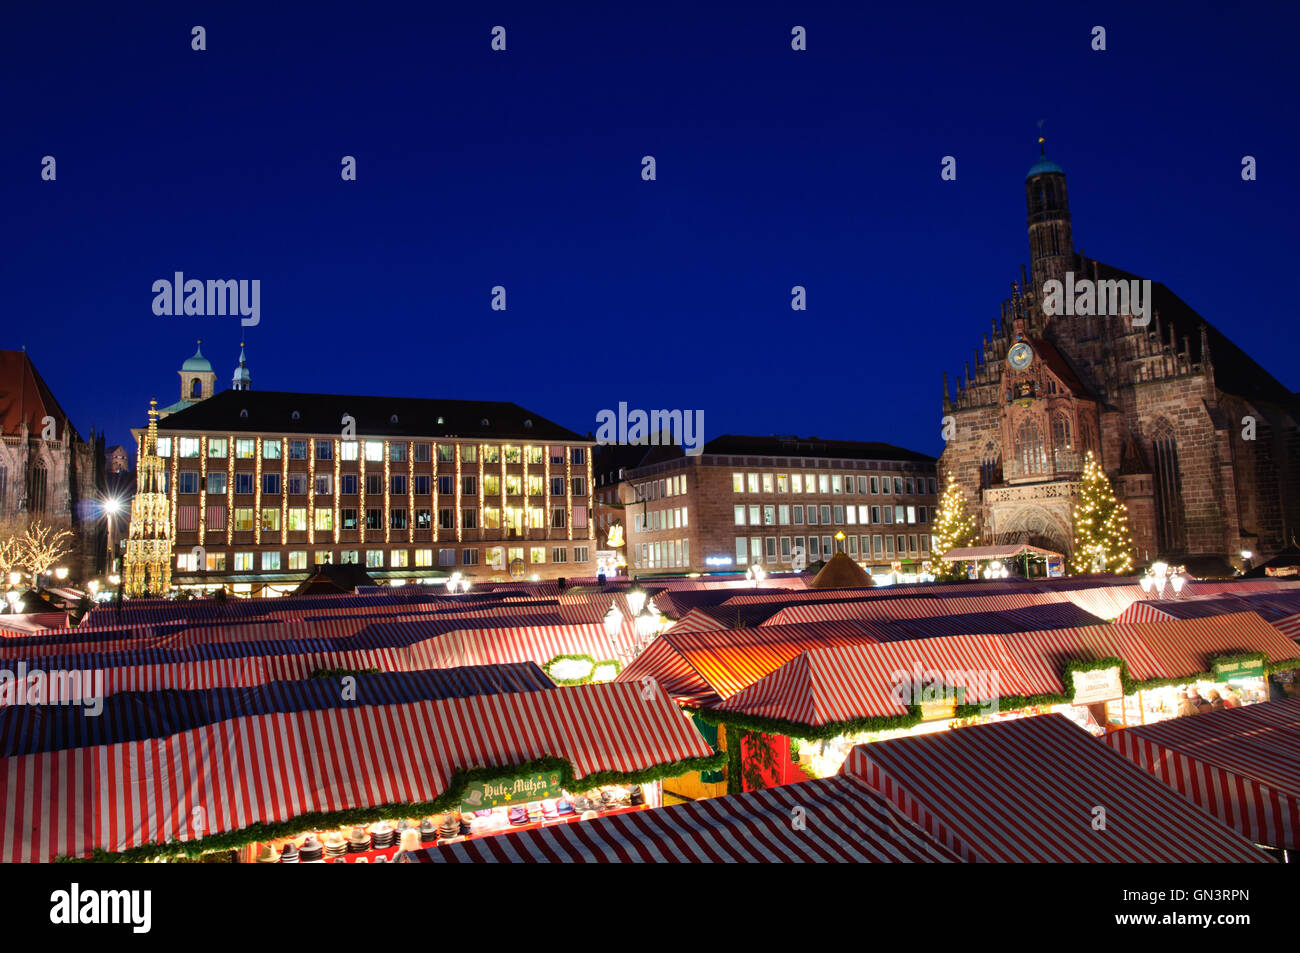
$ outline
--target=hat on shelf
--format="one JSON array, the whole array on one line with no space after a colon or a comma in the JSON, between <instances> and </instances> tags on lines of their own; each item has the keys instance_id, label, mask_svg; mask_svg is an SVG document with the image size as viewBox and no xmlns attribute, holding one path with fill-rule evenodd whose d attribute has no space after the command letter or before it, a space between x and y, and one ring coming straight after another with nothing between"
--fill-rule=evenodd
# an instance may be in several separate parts
<instances>
[{"instance_id":1,"label":"hat on shelf","mask_svg":"<svg viewBox=\"0 0 1300 953\"><path fill-rule=\"evenodd\" d=\"M262 863L279 863L281 859L281 854L270 842L262 844L255 862Z\"/></svg>"}]
</instances>

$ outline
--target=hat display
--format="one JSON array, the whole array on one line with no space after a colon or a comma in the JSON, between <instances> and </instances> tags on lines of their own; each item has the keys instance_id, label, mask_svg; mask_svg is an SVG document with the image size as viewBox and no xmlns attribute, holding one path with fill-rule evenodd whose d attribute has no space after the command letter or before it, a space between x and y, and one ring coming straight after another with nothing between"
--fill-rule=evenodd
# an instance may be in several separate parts
<instances>
[{"instance_id":1,"label":"hat display","mask_svg":"<svg viewBox=\"0 0 1300 953\"><path fill-rule=\"evenodd\" d=\"M419 827L419 836L421 841L425 843L433 842L437 836L437 825L432 817L426 817L421 823Z\"/></svg>"},{"instance_id":2,"label":"hat display","mask_svg":"<svg viewBox=\"0 0 1300 953\"><path fill-rule=\"evenodd\" d=\"M646 804L645 797L641 784L636 784L631 787L630 802L633 806Z\"/></svg>"},{"instance_id":3,"label":"hat display","mask_svg":"<svg viewBox=\"0 0 1300 953\"><path fill-rule=\"evenodd\" d=\"M291 841L284 845L281 855L280 862L284 864L296 864L300 862L300 854L297 846Z\"/></svg>"},{"instance_id":4,"label":"hat display","mask_svg":"<svg viewBox=\"0 0 1300 953\"><path fill-rule=\"evenodd\" d=\"M510 824L515 825L521 825L529 823L529 815L526 807L517 805L509 808L508 817Z\"/></svg>"},{"instance_id":5,"label":"hat display","mask_svg":"<svg viewBox=\"0 0 1300 953\"><path fill-rule=\"evenodd\" d=\"M594 810L587 810L581 814L580 820L585 821L595 819L598 817L598 813Z\"/></svg>"},{"instance_id":6,"label":"hat display","mask_svg":"<svg viewBox=\"0 0 1300 953\"><path fill-rule=\"evenodd\" d=\"M587 796L579 796L573 799L572 805L574 810L580 814L593 809L592 801Z\"/></svg>"},{"instance_id":7,"label":"hat display","mask_svg":"<svg viewBox=\"0 0 1300 953\"><path fill-rule=\"evenodd\" d=\"M339 831L334 831L327 834L324 840L324 853L326 857L335 858L347 853L349 844L348 840Z\"/></svg>"},{"instance_id":8,"label":"hat display","mask_svg":"<svg viewBox=\"0 0 1300 953\"><path fill-rule=\"evenodd\" d=\"M460 831L459 815L452 813L447 813L442 819L439 825L438 834L439 838L450 838L458 836Z\"/></svg>"},{"instance_id":9,"label":"hat display","mask_svg":"<svg viewBox=\"0 0 1300 953\"><path fill-rule=\"evenodd\" d=\"M472 833L473 827L473 823L475 818L473 814L463 813L460 816L460 834L466 836Z\"/></svg>"},{"instance_id":10,"label":"hat display","mask_svg":"<svg viewBox=\"0 0 1300 953\"><path fill-rule=\"evenodd\" d=\"M360 827L354 827L349 838L347 848L349 853L359 853L367 851L371 848L372 839L370 834Z\"/></svg>"},{"instance_id":11,"label":"hat display","mask_svg":"<svg viewBox=\"0 0 1300 953\"><path fill-rule=\"evenodd\" d=\"M600 793L600 803L597 808L607 811L619 807L618 799L615 794L609 789L602 789Z\"/></svg>"},{"instance_id":12,"label":"hat display","mask_svg":"<svg viewBox=\"0 0 1300 953\"><path fill-rule=\"evenodd\" d=\"M266 843L261 845L256 861L258 863L279 863L281 859L281 853L275 849L274 844Z\"/></svg>"},{"instance_id":13,"label":"hat display","mask_svg":"<svg viewBox=\"0 0 1300 953\"><path fill-rule=\"evenodd\" d=\"M556 802L557 815L566 815L574 813L574 805L569 799L565 798Z\"/></svg>"},{"instance_id":14,"label":"hat display","mask_svg":"<svg viewBox=\"0 0 1300 953\"><path fill-rule=\"evenodd\" d=\"M316 835L312 834L305 839L300 849L300 863L307 863L316 862L322 860L324 852L324 846Z\"/></svg>"},{"instance_id":15,"label":"hat display","mask_svg":"<svg viewBox=\"0 0 1300 953\"><path fill-rule=\"evenodd\" d=\"M373 849L385 849L392 846L396 839L397 833L393 827L386 821L381 821L371 826L370 831ZM403 829L402 825L409 827L409 821L404 820L399 823L399 829Z\"/></svg>"},{"instance_id":16,"label":"hat display","mask_svg":"<svg viewBox=\"0 0 1300 953\"><path fill-rule=\"evenodd\" d=\"M553 799L547 799L542 801L541 806L541 812L544 819L555 819L558 815L557 801Z\"/></svg>"}]
</instances>

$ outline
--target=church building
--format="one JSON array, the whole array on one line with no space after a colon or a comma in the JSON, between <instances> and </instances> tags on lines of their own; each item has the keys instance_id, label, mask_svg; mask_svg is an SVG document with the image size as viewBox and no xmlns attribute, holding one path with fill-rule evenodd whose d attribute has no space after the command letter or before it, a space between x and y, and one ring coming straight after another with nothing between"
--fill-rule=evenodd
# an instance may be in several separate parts
<instances>
[{"instance_id":1,"label":"church building","mask_svg":"<svg viewBox=\"0 0 1300 953\"><path fill-rule=\"evenodd\" d=\"M1128 511L1137 567L1156 561L1254 563L1290 544L1300 524L1300 399L1162 283L1150 281L1150 299L1139 304L1120 290L1143 288L1141 277L1074 251L1066 173L1043 153L1025 177L1030 261L953 390L944 374L942 404L947 442L939 464L942 475L956 480L980 521L985 544L1028 542L1068 554L1073 542L1072 512L1087 451L1094 451ZM1061 287L1098 289L1088 306L1064 314L1050 299Z\"/></svg>"}]
</instances>

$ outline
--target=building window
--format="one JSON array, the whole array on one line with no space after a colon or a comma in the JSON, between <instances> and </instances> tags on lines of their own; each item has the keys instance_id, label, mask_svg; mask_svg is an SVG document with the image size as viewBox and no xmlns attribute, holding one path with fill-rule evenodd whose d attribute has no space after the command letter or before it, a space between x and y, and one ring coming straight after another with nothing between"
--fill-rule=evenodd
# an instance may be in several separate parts
<instances>
[{"instance_id":1,"label":"building window","mask_svg":"<svg viewBox=\"0 0 1300 953\"><path fill-rule=\"evenodd\" d=\"M403 442L390 443L390 462L407 462L407 444Z\"/></svg>"},{"instance_id":2,"label":"building window","mask_svg":"<svg viewBox=\"0 0 1300 953\"><path fill-rule=\"evenodd\" d=\"M178 474L177 487L178 493L185 494L191 494L199 492L199 473L196 471L180 471Z\"/></svg>"},{"instance_id":3,"label":"building window","mask_svg":"<svg viewBox=\"0 0 1300 953\"><path fill-rule=\"evenodd\" d=\"M478 550L467 548L462 551L462 558L461 563L466 566L477 565L479 561L479 557Z\"/></svg>"},{"instance_id":4,"label":"building window","mask_svg":"<svg viewBox=\"0 0 1300 953\"><path fill-rule=\"evenodd\" d=\"M156 448L158 456L165 458L171 457L171 437L165 437L161 436L157 438Z\"/></svg>"},{"instance_id":5,"label":"building window","mask_svg":"<svg viewBox=\"0 0 1300 953\"><path fill-rule=\"evenodd\" d=\"M408 514L405 508L392 509L390 515L390 529L404 530L408 528Z\"/></svg>"},{"instance_id":6,"label":"building window","mask_svg":"<svg viewBox=\"0 0 1300 953\"><path fill-rule=\"evenodd\" d=\"M333 555L332 551L315 551L314 558L317 565L325 565L333 563Z\"/></svg>"},{"instance_id":7,"label":"building window","mask_svg":"<svg viewBox=\"0 0 1300 953\"><path fill-rule=\"evenodd\" d=\"M282 455L281 441L273 439L268 439L263 441L263 460L281 459Z\"/></svg>"},{"instance_id":8,"label":"building window","mask_svg":"<svg viewBox=\"0 0 1300 953\"><path fill-rule=\"evenodd\" d=\"M583 546L575 546L573 549L573 561L581 563L589 561L589 547Z\"/></svg>"},{"instance_id":9,"label":"building window","mask_svg":"<svg viewBox=\"0 0 1300 953\"><path fill-rule=\"evenodd\" d=\"M288 554L288 568L291 570L303 570L307 568L306 561L307 554L306 551L290 551Z\"/></svg>"},{"instance_id":10,"label":"building window","mask_svg":"<svg viewBox=\"0 0 1300 953\"><path fill-rule=\"evenodd\" d=\"M391 474L391 494L398 496L403 496L407 495L407 477L403 474Z\"/></svg>"},{"instance_id":11,"label":"building window","mask_svg":"<svg viewBox=\"0 0 1300 953\"><path fill-rule=\"evenodd\" d=\"M222 459L226 458L228 451L228 442L227 438L218 438L214 437L209 439L208 444L208 454L209 458L217 458Z\"/></svg>"},{"instance_id":12,"label":"building window","mask_svg":"<svg viewBox=\"0 0 1300 953\"><path fill-rule=\"evenodd\" d=\"M383 517L381 508L368 507L366 510L366 530L379 530L383 528Z\"/></svg>"},{"instance_id":13,"label":"building window","mask_svg":"<svg viewBox=\"0 0 1300 953\"><path fill-rule=\"evenodd\" d=\"M368 440L364 442L364 454L366 462L383 462L383 441Z\"/></svg>"},{"instance_id":14,"label":"building window","mask_svg":"<svg viewBox=\"0 0 1300 953\"><path fill-rule=\"evenodd\" d=\"M414 511L415 528L422 530L431 528L431 511L427 508L419 508Z\"/></svg>"},{"instance_id":15,"label":"building window","mask_svg":"<svg viewBox=\"0 0 1300 953\"><path fill-rule=\"evenodd\" d=\"M341 551L339 560L340 564L348 564L355 565L359 563L359 552L354 550L355 551Z\"/></svg>"},{"instance_id":16,"label":"building window","mask_svg":"<svg viewBox=\"0 0 1300 953\"><path fill-rule=\"evenodd\" d=\"M439 444L437 447L437 458L439 463L450 463L454 461L454 446L449 444Z\"/></svg>"},{"instance_id":17,"label":"building window","mask_svg":"<svg viewBox=\"0 0 1300 953\"><path fill-rule=\"evenodd\" d=\"M355 508L343 508L340 512L340 528L343 530L356 530L358 527L358 510Z\"/></svg>"},{"instance_id":18,"label":"building window","mask_svg":"<svg viewBox=\"0 0 1300 953\"><path fill-rule=\"evenodd\" d=\"M317 440L315 444L316 459L320 461L331 461L333 458L333 446L330 441L322 440Z\"/></svg>"},{"instance_id":19,"label":"building window","mask_svg":"<svg viewBox=\"0 0 1300 953\"><path fill-rule=\"evenodd\" d=\"M1047 455L1041 432L1036 421L1031 418L1025 420L1017 431L1014 444L1015 454L1022 475L1045 473L1047 468Z\"/></svg>"},{"instance_id":20,"label":"building window","mask_svg":"<svg viewBox=\"0 0 1300 953\"><path fill-rule=\"evenodd\" d=\"M551 528L556 529L564 529L566 525L566 510L559 508L554 508L552 511Z\"/></svg>"},{"instance_id":21,"label":"building window","mask_svg":"<svg viewBox=\"0 0 1300 953\"><path fill-rule=\"evenodd\" d=\"M332 508L322 507L316 507L314 514L314 526L316 531L333 531L333 512Z\"/></svg>"},{"instance_id":22,"label":"building window","mask_svg":"<svg viewBox=\"0 0 1300 953\"><path fill-rule=\"evenodd\" d=\"M263 571L272 570L279 570L281 567L281 554L277 551L272 552L263 552L261 555L261 568Z\"/></svg>"},{"instance_id":23,"label":"building window","mask_svg":"<svg viewBox=\"0 0 1300 953\"><path fill-rule=\"evenodd\" d=\"M357 495L359 483L357 474L340 474L340 493L343 495Z\"/></svg>"},{"instance_id":24,"label":"building window","mask_svg":"<svg viewBox=\"0 0 1300 953\"><path fill-rule=\"evenodd\" d=\"M264 507L261 511L261 528L263 532L279 532L281 524L281 511L279 507Z\"/></svg>"},{"instance_id":25,"label":"building window","mask_svg":"<svg viewBox=\"0 0 1300 953\"><path fill-rule=\"evenodd\" d=\"M585 448L578 447L571 449L571 463L574 465L585 465ZM575 559L575 561L582 561Z\"/></svg>"},{"instance_id":26,"label":"building window","mask_svg":"<svg viewBox=\"0 0 1300 953\"><path fill-rule=\"evenodd\" d=\"M316 495L332 495L332 485L333 475L329 473L317 473L315 477L314 486Z\"/></svg>"},{"instance_id":27,"label":"building window","mask_svg":"<svg viewBox=\"0 0 1300 953\"><path fill-rule=\"evenodd\" d=\"M369 568L382 568L384 565L384 552L381 550L366 550L366 566Z\"/></svg>"},{"instance_id":28,"label":"building window","mask_svg":"<svg viewBox=\"0 0 1300 953\"><path fill-rule=\"evenodd\" d=\"M442 548L438 550L438 565L444 567L454 566L456 563L456 550L452 548ZM417 550L416 555L416 566L426 566L431 565L432 550ZM425 561L422 561L422 554L426 554Z\"/></svg>"},{"instance_id":29,"label":"building window","mask_svg":"<svg viewBox=\"0 0 1300 953\"><path fill-rule=\"evenodd\" d=\"M281 488L281 475L277 473L271 473L267 472L262 474L262 492L266 495L279 495Z\"/></svg>"},{"instance_id":30,"label":"building window","mask_svg":"<svg viewBox=\"0 0 1300 953\"><path fill-rule=\"evenodd\" d=\"M552 563L566 563L568 560L568 552L567 547L552 547Z\"/></svg>"},{"instance_id":31,"label":"building window","mask_svg":"<svg viewBox=\"0 0 1300 953\"><path fill-rule=\"evenodd\" d=\"M477 496L477 478L473 476L462 476L462 495L469 496Z\"/></svg>"},{"instance_id":32,"label":"building window","mask_svg":"<svg viewBox=\"0 0 1300 953\"><path fill-rule=\"evenodd\" d=\"M391 552L391 566L394 568L405 568L409 567L409 551L405 550L395 550Z\"/></svg>"},{"instance_id":33,"label":"building window","mask_svg":"<svg viewBox=\"0 0 1300 953\"><path fill-rule=\"evenodd\" d=\"M413 491L415 495L429 495L431 487L431 475L424 474L415 476L413 482Z\"/></svg>"},{"instance_id":34,"label":"building window","mask_svg":"<svg viewBox=\"0 0 1300 953\"><path fill-rule=\"evenodd\" d=\"M187 437L183 436L178 438L179 454L180 458L197 458L200 454L200 438L196 437Z\"/></svg>"},{"instance_id":35,"label":"building window","mask_svg":"<svg viewBox=\"0 0 1300 953\"><path fill-rule=\"evenodd\" d=\"M477 445L471 444L459 444L462 463L477 463ZM557 461L563 465L563 457ZM558 462L554 460L551 462Z\"/></svg>"},{"instance_id":36,"label":"building window","mask_svg":"<svg viewBox=\"0 0 1300 953\"><path fill-rule=\"evenodd\" d=\"M358 461L359 449L357 441L349 440L340 442L339 457L341 461Z\"/></svg>"},{"instance_id":37,"label":"building window","mask_svg":"<svg viewBox=\"0 0 1300 953\"><path fill-rule=\"evenodd\" d=\"M307 527L307 511L305 507L293 507L287 509L286 515L287 521L287 529L290 531L305 531Z\"/></svg>"},{"instance_id":38,"label":"building window","mask_svg":"<svg viewBox=\"0 0 1300 953\"><path fill-rule=\"evenodd\" d=\"M250 507L236 507L233 512L233 529L238 532L251 532L254 527L254 510Z\"/></svg>"},{"instance_id":39,"label":"building window","mask_svg":"<svg viewBox=\"0 0 1300 953\"><path fill-rule=\"evenodd\" d=\"M234 555L234 571L251 571L254 567L254 553L250 552L236 552Z\"/></svg>"},{"instance_id":40,"label":"building window","mask_svg":"<svg viewBox=\"0 0 1300 953\"><path fill-rule=\"evenodd\" d=\"M1162 417L1156 424L1153 437L1154 484L1158 522L1158 540L1161 552L1179 551L1185 548L1184 510L1181 492L1181 480L1175 435L1172 426Z\"/></svg>"},{"instance_id":41,"label":"building window","mask_svg":"<svg viewBox=\"0 0 1300 953\"><path fill-rule=\"evenodd\" d=\"M473 508L464 508L462 511L462 529L476 529L478 526L478 511Z\"/></svg>"},{"instance_id":42,"label":"building window","mask_svg":"<svg viewBox=\"0 0 1300 953\"><path fill-rule=\"evenodd\" d=\"M214 471L207 474L207 493L217 495L225 495L227 486L227 474L223 471Z\"/></svg>"},{"instance_id":43,"label":"building window","mask_svg":"<svg viewBox=\"0 0 1300 953\"><path fill-rule=\"evenodd\" d=\"M256 448L256 443L255 439L249 438L240 438L235 440L236 457L240 459L254 459ZM185 443L188 438L181 438L182 456L190 455L184 452ZM197 452L193 455L197 456Z\"/></svg>"}]
</instances>

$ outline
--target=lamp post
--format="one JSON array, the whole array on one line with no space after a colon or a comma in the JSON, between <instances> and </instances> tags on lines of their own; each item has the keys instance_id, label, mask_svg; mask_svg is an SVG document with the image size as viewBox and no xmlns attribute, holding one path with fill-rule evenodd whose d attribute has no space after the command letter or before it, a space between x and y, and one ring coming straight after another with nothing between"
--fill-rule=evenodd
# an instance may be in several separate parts
<instances>
[{"instance_id":1,"label":"lamp post","mask_svg":"<svg viewBox=\"0 0 1300 953\"><path fill-rule=\"evenodd\" d=\"M116 519L123 509L123 504L120 498L114 497L105 497L102 501L103 512L106 517L107 541L107 560L106 573L112 573L116 568L116 561L113 540Z\"/></svg>"},{"instance_id":2,"label":"lamp post","mask_svg":"<svg viewBox=\"0 0 1300 953\"><path fill-rule=\"evenodd\" d=\"M648 595L639 582L635 582L629 589L626 594L627 600L634 617L639 617Z\"/></svg>"}]
</instances>

